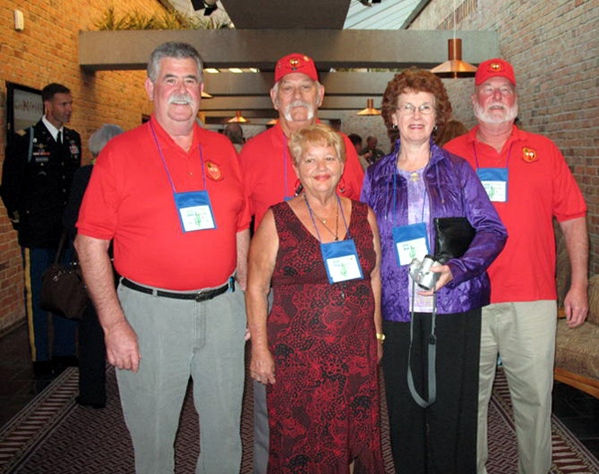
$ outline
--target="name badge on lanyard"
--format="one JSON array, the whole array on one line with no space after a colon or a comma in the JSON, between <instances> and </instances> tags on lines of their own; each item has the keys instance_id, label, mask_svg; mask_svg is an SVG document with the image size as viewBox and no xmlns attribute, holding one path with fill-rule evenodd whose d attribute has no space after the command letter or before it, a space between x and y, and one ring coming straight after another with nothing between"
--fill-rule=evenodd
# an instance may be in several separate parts
<instances>
[{"instance_id":1,"label":"name badge on lanyard","mask_svg":"<svg viewBox=\"0 0 599 474\"><path fill-rule=\"evenodd\" d=\"M175 204L179 213L180 218L183 231L186 232L211 229L216 229L216 225L210 200L207 191L193 191L195 192L174 193Z\"/></svg>"},{"instance_id":2,"label":"name badge on lanyard","mask_svg":"<svg viewBox=\"0 0 599 474\"><path fill-rule=\"evenodd\" d=\"M477 174L491 202L508 202L508 168L477 168Z\"/></svg>"},{"instance_id":3,"label":"name badge on lanyard","mask_svg":"<svg viewBox=\"0 0 599 474\"><path fill-rule=\"evenodd\" d=\"M330 284L356 279L363 279L363 275L356 248L353 239L327 243L321 243L321 251L325 265L329 282Z\"/></svg>"},{"instance_id":4,"label":"name badge on lanyard","mask_svg":"<svg viewBox=\"0 0 599 474\"><path fill-rule=\"evenodd\" d=\"M189 232L203 230L216 229L216 224L208 192L206 189L206 179L203 158L203 151L201 145L199 145L200 157L202 168L202 174L205 190L178 193L176 190L152 124L150 123L151 130L170 184L173 191L175 206L178 212L183 232Z\"/></svg>"},{"instance_id":5,"label":"name badge on lanyard","mask_svg":"<svg viewBox=\"0 0 599 474\"><path fill-rule=\"evenodd\" d=\"M349 238L349 231L339 197L336 195L338 210L340 209L348 238L346 240L327 243L322 243L319 231L315 221L314 216L306 195L304 193L304 198L312 221L314 225L320 243L321 251L328 279L330 284L342 282L355 279L363 279L363 275L359 258L353 239Z\"/></svg>"},{"instance_id":6,"label":"name badge on lanyard","mask_svg":"<svg viewBox=\"0 0 599 474\"><path fill-rule=\"evenodd\" d=\"M511 143L507 154L506 165L504 168L480 168L475 144L475 142L472 143L476 166L476 172L491 202L508 202L508 187L509 165L513 143Z\"/></svg>"},{"instance_id":7,"label":"name badge on lanyard","mask_svg":"<svg viewBox=\"0 0 599 474\"><path fill-rule=\"evenodd\" d=\"M396 251L398 266L409 265L415 258L421 260L429 253L429 248L426 223L417 223L414 224L396 227L392 227L392 232L394 244Z\"/></svg>"}]
</instances>

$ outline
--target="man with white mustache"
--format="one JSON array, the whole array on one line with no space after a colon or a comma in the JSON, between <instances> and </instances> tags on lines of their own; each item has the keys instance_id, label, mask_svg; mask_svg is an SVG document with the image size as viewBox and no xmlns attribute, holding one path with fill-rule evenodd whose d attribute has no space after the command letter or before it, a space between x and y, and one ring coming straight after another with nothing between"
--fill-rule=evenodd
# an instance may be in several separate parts
<instances>
[{"instance_id":1,"label":"man with white mustache","mask_svg":"<svg viewBox=\"0 0 599 474\"><path fill-rule=\"evenodd\" d=\"M245 270L249 233L250 214L236 151L226 137L199 127L196 122L203 88L201 58L196 49L185 43L170 42L159 46L150 56L145 89L155 108L148 122L111 140L98 157L79 213L78 234L75 244L88 288L104 331L108 361L116 367L122 407L134 447L136 472L140 474L165 474L174 472L174 443L183 402L190 378L193 383L194 404L200 418L200 455L195 474L238 474L241 461L240 419L244 377L244 340L246 321L241 290L245 290ZM116 292L107 251L112 239L114 246L114 265L121 278Z\"/></svg>"},{"instance_id":2,"label":"man with white mustache","mask_svg":"<svg viewBox=\"0 0 599 474\"><path fill-rule=\"evenodd\" d=\"M577 327L585 321L588 309L587 290L588 240L586 222L586 204L562 154L554 143L545 137L520 130L514 124L518 111L515 74L511 64L501 59L492 59L482 63L477 70L472 104L479 125L468 133L449 142L445 148L469 161L478 174L510 235L505 248L488 270L491 283L491 304L482 310L481 348L479 382L477 473L484 474L488 456L487 439L487 412L499 353L508 381L514 411L519 457L518 474L546 474L551 466L551 399L557 315L555 273L555 243L552 220L555 216L564 235L571 266L571 285L563 303L569 328Z\"/></svg>"},{"instance_id":3,"label":"man with white mustache","mask_svg":"<svg viewBox=\"0 0 599 474\"><path fill-rule=\"evenodd\" d=\"M244 146L240 155L241 164L246 184L246 194L249 200L251 212L255 216L254 229L258 228L264 215L270 206L293 197L300 192L299 181L293 169L291 156L287 147L288 139L294 132L317 122L317 111L323 101L325 89L318 81L318 74L313 60L306 55L295 53L281 58L277 63L275 69L275 83L270 92L272 102L279 115L278 122L275 126L251 139ZM266 473L268 457L268 438L269 434L266 404L265 386L254 381L254 406L255 420L254 443L254 474ZM347 158L344 172L337 189L338 193L349 198L359 200L363 176L363 171L354 147L348 137L343 135Z\"/></svg>"}]
</instances>

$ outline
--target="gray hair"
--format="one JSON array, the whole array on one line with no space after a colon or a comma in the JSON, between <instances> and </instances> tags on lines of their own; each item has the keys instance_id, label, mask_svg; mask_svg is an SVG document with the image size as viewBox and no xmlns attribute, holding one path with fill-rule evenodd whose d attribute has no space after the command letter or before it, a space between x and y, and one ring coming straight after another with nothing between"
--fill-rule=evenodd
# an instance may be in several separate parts
<instances>
[{"instance_id":1,"label":"gray hair","mask_svg":"<svg viewBox=\"0 0 599 474\"><path fill-rule=\"evenodd\" d=\"M125 132L120 126L112 124L105 124L94 132L90 137L88 141L88 146L94 158L98 156L106 144L114 137Z\"/></svg>"},{"instance_id":2,"label":"gray hair","mask_svg":"<svg viewBox=\"0 0 599 474\"><path fill-rule=\"evenodd\" d=\"M274 92L275 96L278 96L281 81L283 78L282 79L278 81L273 85L272 89ZM317 89L319 89L323 86L322 85L319 81L315 81L311 79L315 84Z\"/></svg>"},{"instance_id":3,"label":"gray hair","mask_svg":"<svg viewBox=\"0 0 599 474\"><path fill-rule=\"evenodd\" d=\"M157 47L152 53L149 59L147 67L147 75L154 84L158 77L160 66L160 61L165 58L185 59L189 58L195 60L197 64L199 82L203 82L203 60L197 50L192 46L186 43L178 42L166 42Z\"/></svg>"}]
</instances>

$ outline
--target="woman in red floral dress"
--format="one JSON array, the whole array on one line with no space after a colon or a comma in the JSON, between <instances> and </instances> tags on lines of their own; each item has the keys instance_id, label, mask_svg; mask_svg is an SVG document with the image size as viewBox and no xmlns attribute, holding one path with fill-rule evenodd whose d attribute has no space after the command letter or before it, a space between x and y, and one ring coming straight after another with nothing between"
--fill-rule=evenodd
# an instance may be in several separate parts
<instances>
[{"instance_id":1,"label":"woman in red floral dress","mask_svg":"<svg viewBox=\"0 0 599 474\"><path fill-rule=\"evenodd\" d=\"M277 204L268 211L251 244L246 304L252 341L251 377L268 385L267 393L270 433L269 473L328 474L346 474L353 461L369 474L384 473L381 453L377 365L382 353L379 258L380 250L376 220L372 211L366 205L337 195L336 189L343 172L345 152L341 136L320 124L299 131L291 137L289 145L295 171L303 186L304 193L289 201ZM268 315L268 296L272 284L273 306Z\"/></svg>"}]
</instances>

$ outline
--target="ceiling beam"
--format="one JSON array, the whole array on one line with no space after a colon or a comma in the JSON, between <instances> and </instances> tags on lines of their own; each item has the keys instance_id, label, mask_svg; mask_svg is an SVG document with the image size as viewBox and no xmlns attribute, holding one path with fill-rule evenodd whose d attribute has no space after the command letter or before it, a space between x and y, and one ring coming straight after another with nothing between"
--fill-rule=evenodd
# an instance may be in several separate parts
<instances>
[{"instance_id":1,"label":"ceiling beam","mask_svg":"<svg viewBox=\"0 0 599 474\"><path fill-rule=\"evenodd\" d=\"M257 29L268 28L285 29L301 27L315 29L342 29L349 9L350 0L246 0L221 0L236 29Z\"/></svg>"},{"instance_id":2,"label":"ceiling beam","mask_svg":"<svg viewBox=\"0 0 599 474\"><path fill-rule=\"evenodd\" d=\"M216 97L212 99L202 101L201 110L205 112L221 110L222 111L241 110L245 111L250 110L273 109L272 101L269 96L252 97L242 96L240 97ZM360 110L366 108L366 100L364 97L346 96L325 96L319 109L344 110ZM374 100L375 107L380 106L380 97Z\"/></svg>"},{"instance_id":3,"label":"ceiling beam","mask_svg":"<svg viewBox=\"0 0 599 474\"><path fill-rule=\"evenodd\" d=\"M394 77L395 73L385 72L334 72L330 73L320 73L319 78L324 87L327 96L342 95L381 96L388 82ZM205 90L213 96L267 96L274 82L274 73L246 73L240 74L223 72L218 74L204 74Z\"/></svg>"},{"instance_id":4,"label":"ceiling beam","mask_svg":"<svg viewBox=\"0 0 599 474\"><path fill-rule=\"evenodd\" d=\"M308 30L304 29L290 30L262 29L256 30L214 30L116 31L88 31L79 33L79 65L86 70L120 70L145 69L149 55L160 44L167 41L180 41L192 44L200 51L208 67L222 68L235 67L256 67L263 70L273 70L277 60L286 54L299 51L312 57L319 69L326 71L332 68L404 68L412 65L429 68L447 60L447 40L454 36L451 30ZM464 60L476 64L500 54L497 32L460 31L458 36L462 39Z\"/></svg>"}]
</instances>

